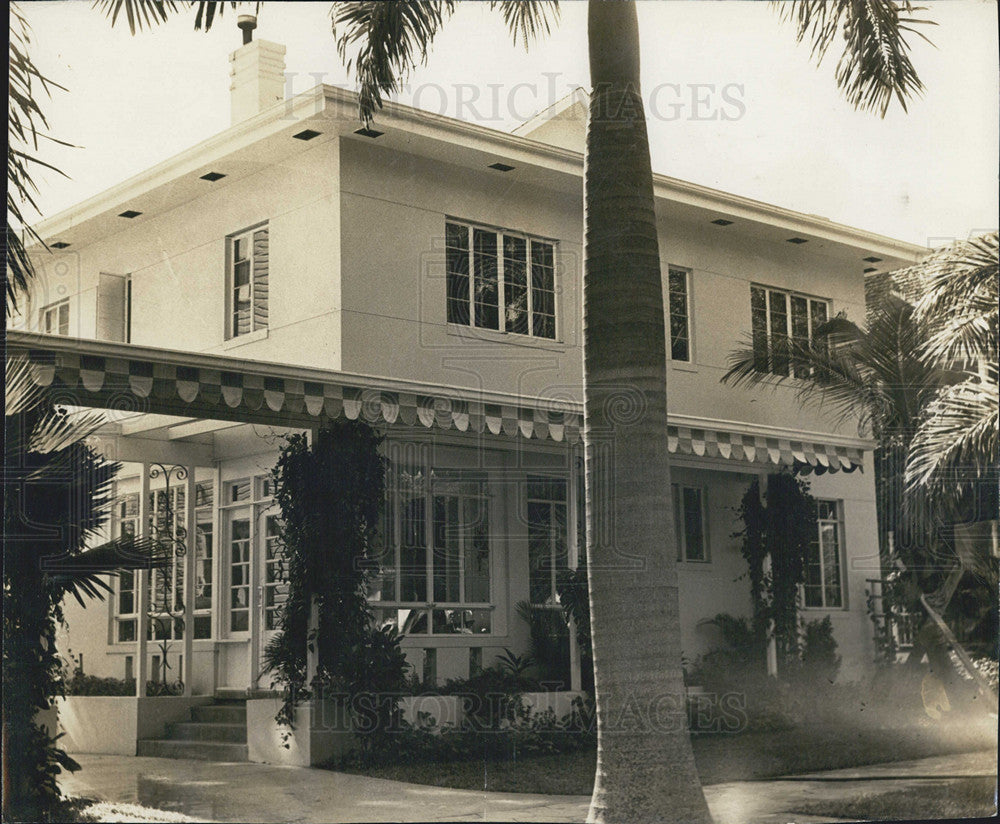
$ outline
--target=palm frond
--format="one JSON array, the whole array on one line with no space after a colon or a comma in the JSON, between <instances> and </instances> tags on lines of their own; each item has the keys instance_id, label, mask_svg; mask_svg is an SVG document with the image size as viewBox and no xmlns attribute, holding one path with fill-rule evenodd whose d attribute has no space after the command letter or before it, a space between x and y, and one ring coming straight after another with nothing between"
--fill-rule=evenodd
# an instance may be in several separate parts
<instances>
[{"instance_id":1,"label":"palm frond","mask_svg":"<svg viewBox=\"0 0 1000 824\"><path fill-rule=\"evenodd\" d=\"M1000 397L996 364L991 364L982 376L974 376L961 383L944 388L927 407L925 416L914 438L907 463L906 480L908 488L925 487L934 495L947 495L968 487L970 483L995 468L1000 448Z\"/></svg>"},{"instance_id":2,"label":"palm frond","mask_svg":"<svg viewBox=\"0 0 1000 824\"><path fill-rule=\"evenodd\" d=\"M549 35L553 23L557 23L559 18L558 0L526 2L519 0L491 0L489 5L491 10L499 9L516 46L520 38L527 50L531 41L543 35Z\"/></svg>"},{"instance_id":3,"label":"palm frond","mask_svg":"<svg viewBox=\"0 0 1000 824\"><path fill-rule=\"evenodd\" d=\"M377 110L383 106L383 98L400 90L402 82L417 65L426 62L430 46L443 23L454 12L455 0L436 0L429 2L406 2L402 0L363 0L359 2L336 3L331 10L332 28L339 56L349 72L354 70L359 86L359 110L361 119L367 126L371 123Z\"/></svg>"},{"instance_id":4,"label":"palm frond","mask_svg":"<svg viewBox=\"0 0 1000 824\"><path fill-rule=\"evenodd\" d=\"M32 368L27 358L22 355L18 355L7 360L5 378L5 417L17 415L37 405L43 393L43 389L35 383L32 376Z\"/></svg>"},{"instance_id":5,"label":"palm frond","mask_svg":"<svg viewBox=\"0 0 1000 824\"><path fill-rule=\"evenodd\" d=\"M820 64L832 45L839 40L843 40L843 50L838 62L835 75L837 84L853 107L858 109L874 111L884 116L895 96L905 112L908 98L921 94L923 87L910 58L907 35L915 35L930 42L915 26L934 25L932 21L909 16L927 9L903 0L796 0L774 4L782 18L794 24L798 41L807 40L811 45L811 54Z\"/></svg>"}]
</instances>

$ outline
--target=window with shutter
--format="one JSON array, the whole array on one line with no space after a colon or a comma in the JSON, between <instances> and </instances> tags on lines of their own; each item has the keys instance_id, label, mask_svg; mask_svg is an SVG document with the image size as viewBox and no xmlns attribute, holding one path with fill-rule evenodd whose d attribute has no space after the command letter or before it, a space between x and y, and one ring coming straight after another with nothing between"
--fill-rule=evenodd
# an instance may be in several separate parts
<instances>
[{"instance_id":1,"label":"window with shutter","mask_svg":"<svg viewBox=\"0 0 1000 824\"><path fill-rule=\"evenodd\" d=\"M227 338L233 338L267 328L268 324L269 260L269 232L266 224L231 236L227 240L228 278Z\"/></svg>"}]
</instances>

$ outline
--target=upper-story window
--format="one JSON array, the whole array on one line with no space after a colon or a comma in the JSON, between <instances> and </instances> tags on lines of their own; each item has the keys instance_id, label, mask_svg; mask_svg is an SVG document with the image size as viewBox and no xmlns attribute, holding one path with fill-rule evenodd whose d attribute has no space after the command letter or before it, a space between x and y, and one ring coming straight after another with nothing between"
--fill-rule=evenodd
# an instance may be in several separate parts
<instances>
[{"instance_id":1,"label":"upper-story window","mask_svg":"<svg viewBox=\"0 0 1000 824\"><path fill-rule=\"evenodd\" d=\"M69 315L70 309L68 299L47 306L42 309L40 315L40 321L41 331L46 334L69 336Z\"/></svg>"},{"instance_id":2,"label":"upper-story window","mask_svg":"<svg viewBox=\"0 0 1000 824\"><path fill-rule=\"evenodd\" d=\"M678 267L670 266L668 270L668 305L670 344L670 356L672 360L686 362L691 360L691 335L689 271Z\"/></svg>"},{"instance_id":3,"label":"upper-story window","mask_svg":"<svg viewBox=\"0 0 1000 824\"><path fill-rule=\"evenodd\" d=\"M268 286L269 276L268 227L264 225L231 236L227 239L228 279L229 298L228 303L227 338L233 338L268 328Z\"/></svg>"},{"instance_id":4,"label":"upper-story window","mask_svg":"<svg viewBox=\"0 0 1000 824\"><path fill-rule=\"evenodd\" d=\"M843 606L843 594L841 568L842 538L843 525L840 515L840 502L833 500L817 500L817 537L810 547L806 561L805 580L803 587L804 603L806 607L829 608L839 608Z\"/></svg>"},{"instance_id":5,"label":"upper-story window","mask_svg":"<svg viewBox=\"0 0 1000 824\"><path fill-rule=\"evenodd\" d=\"M767 287L754 285L751 289L752 344L757 371L787 376L790 370L789 340L801 346L806 346L814 340L815 330L828 320L830 311L828 300ZM807 369L799 365L795 370L795 377L808 377Z\"/></svg>"},{"instance_id":6,"label":"upper-story window","mask_svg":"<svg viewBox=\"0 0 1000 824\"><path fill-rule=\"evenodd\" d=\"M510 232L449 221L446 225L447 322L504 332L550 339L556 339L554 243Z\"/></svg>"}]
</instances>

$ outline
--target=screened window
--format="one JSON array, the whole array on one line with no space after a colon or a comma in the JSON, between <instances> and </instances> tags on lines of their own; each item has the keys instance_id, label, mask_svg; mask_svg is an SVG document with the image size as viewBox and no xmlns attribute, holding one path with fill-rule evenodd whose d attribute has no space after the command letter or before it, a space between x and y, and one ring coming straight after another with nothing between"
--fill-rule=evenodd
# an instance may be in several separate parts
<instances>
[{"instance_id":1,"label":"screened window","mask_svg":"<svg viewBox=\"0 0 1000 824\"><path fill-rule=\"evenodd\" d=\"M68 299L41 309L41 324L42 332L46 334L65 336L69 336L69 315L70 309Z\"/></svg>"},{"instance_id":2,"label":"screened window","mask_svg":"<svg viewBox=\"0 0 1000 824\"><path fill-rule=\"evenodd\" d=\"M136 588L136 572L129 570L120 571L117 580L117 592L115 602L114 640L122 643L136 641L138 604ZM113 511L115 537L135 536L138 522L138 494L134 493L121 496L116 500Z\"/></svg>"},{"instance_id":3,"label":"screened window","mask_svg":"<svg viewBox=\"0 0 1000 824\"><path fill-rule=\"evenodd\" d=\"M675 361L691 361L691 329L689 287L689 277L690 273L686 270L674 267L668 267L668 303L670 346L670 358Z\"/></svg>"},{"instance_id":4,"label":"screened window","mask_svg":"<svg viewBox=\"0 0 1000 824\"><path fill-rule=\"evenodd\" d=\"M751 301L752 343L756 370L786 376L790 375L789 341L803 348L814 342L816 329L829 319L829 301L761 286L751 286ZM803 366L795 368L795 377L808 377L808 373Z\"/></svg>"},{"instance_id":5,"label":"screened window","mask_svg":"<svg viewBox=\"0 0 1000 824\"><path fill-rule=\"evenodd\" d=\"M843 599L841 566L843 531L839 502L832 500L817 500L817 538L810 547L807 559L805 581L803 587L804 603L806 607L829 608L839 608L843 606Z\"/></svg>"},{"instance_id":6,"label":"screened window","mask_svg":"<svg viewBox=\"0 0 1000 824\"><path fill-rule=\"evenodd\" d=\"M538 476L529 476L527 480L527 509L529 552L529 579L530 601L533 606L558 606L559 600L556 585L558 574L568 568L567 525L567 482L563 479Z\"/></svg>"},{"instance_id":7,"label":"screened window","mask_svg":"<svg viewBox=\"0 0 1000 824\"><path fill-rule=\"evenodd\" d=\"M701 487L672 484L675 530L677 544L677 557L679 561L700 562L708 562L706 519L704 491Z\"/></svg>"},{"instance_id":8,"label":"screened window","mask_svg":"<svg viewBox=\"0 0 1000 824\"><path fill-rule=\"evenodd\" d=\"M385 540L379 575L372 582L369 595L381 624L394 626L405 634L467 634L490 633L492 624L490 529L487 498L483 482L437 475L427 484L427 469L408 470L403 467L390 467L387 494Z\"/></svg>"},{"instance_id":9,"label":"screened window","mask_svg":"<svg viewBox=\"0 0 1000 824\"><path fill-rule=\"evenodd\" d=\"M227 323L227 337L231 338L268 328L269 250L269 233L267 225L232 236L227 239L229 267L228 277L229 291L229 317Z\"/></svg>"},{"instance_id":10,"label":"screened window","mask_svg":"<svg viewBox=\"0 0 1000 824\"><path fill-rule=\"evenodd\" d=\"M448 221L446 225L447 322L510 333L552 339L556 337L554 246L551 242L503 231Z\"/></svg>"}]
</instances>

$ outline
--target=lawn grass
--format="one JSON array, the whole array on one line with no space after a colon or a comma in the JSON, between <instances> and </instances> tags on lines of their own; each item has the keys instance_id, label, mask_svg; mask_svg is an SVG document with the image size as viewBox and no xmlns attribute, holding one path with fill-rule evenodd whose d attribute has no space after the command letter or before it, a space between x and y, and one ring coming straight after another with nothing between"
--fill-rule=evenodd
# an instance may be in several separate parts
<instances>
[{"instance_id":1,"label":"lawn grass","mask_svg":"<svg viewBox=\"0 0 1000 824\"><path fill-rule=\"evenodd\" d=\"M923 727L847 729L816 726L773 732L752 732L693 736L692 745L702 784L763 779L797 773L843 768L979 750L991 745L979 731ZM434 763L403 763L367 769L350 768L346 771L399 781L462 789L565 795L591 795L597 755L591 750L580 752L492 763L481 761Z\"/></svg>"},{"instance_id":2,"label":"lawn grass","mask_svg":"<svg viewBox=\"0 0 1000 824\"><path fill-rule=\"evenodd\" d=\"M822 817L867 820L951 819L994 816L996 812L994 800L996 781L993 777L978 776L881 793L875 792L864 793L853 798L804 803L794 813Z\"/></svg>"}]
</instances>

